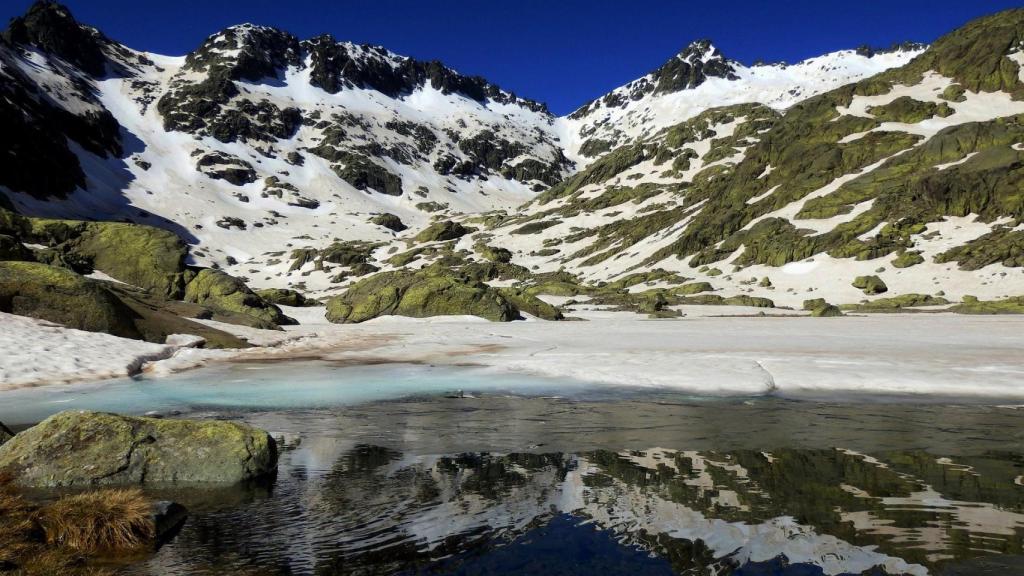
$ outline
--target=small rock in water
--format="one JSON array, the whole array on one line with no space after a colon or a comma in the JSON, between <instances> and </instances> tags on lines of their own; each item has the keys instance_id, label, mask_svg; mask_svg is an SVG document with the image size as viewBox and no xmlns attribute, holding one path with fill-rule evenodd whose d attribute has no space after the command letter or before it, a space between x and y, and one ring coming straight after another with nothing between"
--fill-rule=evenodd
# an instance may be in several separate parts
<instances>
[{"instance_id":1,"label":"small rock in water","mask_svg":"<svg viewBox=\"0 0 1024 576\"><path fill-rule=\"evenodd\" d=\"M156 531L156 539L158 543L170 539L187 518L188 513L185 507L175 502L169 501L158 501L153 504L152 517Z\"/></svg>"}]
</instances>

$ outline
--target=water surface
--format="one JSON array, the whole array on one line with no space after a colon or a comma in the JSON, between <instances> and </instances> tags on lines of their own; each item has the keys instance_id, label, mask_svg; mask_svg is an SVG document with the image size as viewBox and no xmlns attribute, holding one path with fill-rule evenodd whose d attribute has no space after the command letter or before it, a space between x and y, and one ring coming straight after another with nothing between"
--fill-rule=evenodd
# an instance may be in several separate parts
<instances>
[{"instance_id":1,"label":"water surface","mask_svg":"<svg viewBox=\"0 0 1024 576\"><path fill-rule=\"evenodd\" d=\"M94 386L28 390L5 396L0 421L27 423L69 406L132 412L176 410L193 417L241 419L266 429L279 439L282 452L278 475L271 483L212 490L151 490L154 497L173 498L189 506L191 516L178 534L150 557L118 571L130 575L243 574L698 574L702 575L945 574L1024 574L1024 428L1018 406L862 401L827 403L764 398L715 399L488 373L478 369L399 365L356 367L304 363L226 365L159 380L115 381Z\"/></svg>"}]
</instances>

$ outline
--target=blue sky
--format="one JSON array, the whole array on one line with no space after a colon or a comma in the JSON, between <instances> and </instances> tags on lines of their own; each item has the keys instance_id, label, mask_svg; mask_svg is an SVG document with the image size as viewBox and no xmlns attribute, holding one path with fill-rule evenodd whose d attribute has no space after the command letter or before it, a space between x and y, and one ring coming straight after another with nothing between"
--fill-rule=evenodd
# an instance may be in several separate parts
<instances>
[{"instance_id":1,"label":"blue sky","mask_svg":"<svg viewBox=\"0 0 1024 576\"><path fill-rule=\"evenodd\" d=\"M905 40L928 42L973 18L1020 5L1019 0L888 0L690 1L648 0L458 0L436 1L390 0L161 0L65 0L77 18L134 48L168 54L183 54L199 45L206 36L233 23L250 22L282 28L304 38L328 31L340 39L382 45L398 53L422 59L438 59L461 72L480 75L520 95L548 103L553 112L562 114L658 66L693 39L710 38L729 57L749 64L756 60L792 62L831 51L863 45L886 46ZM24 12L30 0L0 0L0 16L6 19Z\"/></svg>"}]
</instances>

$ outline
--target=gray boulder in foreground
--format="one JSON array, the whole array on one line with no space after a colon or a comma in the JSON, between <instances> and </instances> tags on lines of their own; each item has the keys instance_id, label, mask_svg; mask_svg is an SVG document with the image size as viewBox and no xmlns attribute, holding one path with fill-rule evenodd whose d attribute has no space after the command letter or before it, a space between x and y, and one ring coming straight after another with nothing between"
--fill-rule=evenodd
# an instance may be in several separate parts
<instances>
[{"instance_id":1,"label":"gray boulder in foreground","mask_svg":"<svg viewBox=\"0 0 1024 576\"><path fill-rule=\"evenodd\" d=\"M236 483L266 475L275 470L277 457L276 444L267 432L246 425L232 422L145 418L86 411L67 411L52 416L0 446L0 471L9 473L21 486L54 487L177 483Z\"/></svg>"}]
</instances>

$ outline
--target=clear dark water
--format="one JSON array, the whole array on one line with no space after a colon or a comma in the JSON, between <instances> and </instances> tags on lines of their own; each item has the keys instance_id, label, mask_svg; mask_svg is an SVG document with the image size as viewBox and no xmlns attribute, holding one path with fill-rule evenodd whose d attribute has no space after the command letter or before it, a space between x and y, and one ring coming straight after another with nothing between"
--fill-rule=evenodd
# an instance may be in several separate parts
<instances>
[{"instance_id":1,"label":"clear dark water","mask_svg":"<svg viewBox=\"0 0 1024 576\"><path fill-rule=\"evenodd\" d=\"M277 477L262 484L216 489L148 489L154 497L174 499L188 506L191 515L178 533L153 554L117 571L131 575L529 574L684 575L1011 575L1024 573L1024 409L1014 406L880 401L802 402L770 398L707 399L660 392L591 388L567 382L560 397L550 395L561 383L517 378L482 380L481 373L417 367L352 368L321 366L308 379L299 365L253 370L243 365L161 381L123 382L77 391L23 394L0 407L0 421L74 406L140 412L150 408L179 410L192 417L240 419L269 430L283 449ZM304 387L332 390L332 382L352 394L307 394ZM255 371L261 379L246 396L238 394ZM473 397L446 397L442 390L474 390Z\"/></svg>"}]
</instances>

